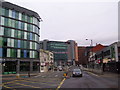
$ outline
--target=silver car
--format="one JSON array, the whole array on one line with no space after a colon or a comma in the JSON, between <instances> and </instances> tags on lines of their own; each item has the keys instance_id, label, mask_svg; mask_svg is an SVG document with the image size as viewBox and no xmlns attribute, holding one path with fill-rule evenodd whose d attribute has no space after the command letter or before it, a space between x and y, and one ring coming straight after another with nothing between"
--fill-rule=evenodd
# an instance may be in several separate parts
<instances>
[{"instance_id":1,"label":"silver car","mask_svg":"<svg viewBox=\"0 0 120 90\"><path fill-rule=\"evenodd\" d=\"M73 77L77 76L82 77L82 71L79 69L73 69L72 74Z\"/></svg>"}]
</instances>

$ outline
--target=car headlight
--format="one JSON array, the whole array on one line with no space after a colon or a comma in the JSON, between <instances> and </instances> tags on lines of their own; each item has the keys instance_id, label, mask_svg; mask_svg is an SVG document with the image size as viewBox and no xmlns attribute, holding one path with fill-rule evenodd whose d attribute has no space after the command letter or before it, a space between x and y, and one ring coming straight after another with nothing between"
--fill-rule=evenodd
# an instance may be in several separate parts
<instances>
[{"instance_id":1,"label":"car headlight","mask_svg":"<svg viewBox=\"0 0 120 90\"><path fill-rule=\"evenodd\" d=\"M75 72L72 73L75 74Z\"/></svg>"}]
</instances>

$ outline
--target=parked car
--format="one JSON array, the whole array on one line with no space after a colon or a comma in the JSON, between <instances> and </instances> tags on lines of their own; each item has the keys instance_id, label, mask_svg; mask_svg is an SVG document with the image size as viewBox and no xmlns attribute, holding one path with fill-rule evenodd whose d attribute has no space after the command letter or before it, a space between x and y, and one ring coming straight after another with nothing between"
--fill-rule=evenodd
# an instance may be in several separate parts
<instances>
[{"instance_id":1,"label":"parked car","mask_svg":"<svg viewBox=\"0 0 120 90\"><path fill-rule=\"evenodd\" d=\"M72 74L73 77L77 76L82 77L82 71L79 69L73 69Z\"/></svg>"}]
</instances>

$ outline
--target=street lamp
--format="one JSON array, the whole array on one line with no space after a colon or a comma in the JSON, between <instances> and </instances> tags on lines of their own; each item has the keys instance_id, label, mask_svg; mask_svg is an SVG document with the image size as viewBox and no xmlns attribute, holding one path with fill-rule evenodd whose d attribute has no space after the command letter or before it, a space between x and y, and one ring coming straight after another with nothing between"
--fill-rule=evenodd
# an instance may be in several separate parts
<instances>
[{"instance_id":1,"label":"street lamp","mask_svg":"<svg viewBox=\"0 0 120 90\"><path fill-rule=\"evenodd\" d=\"M93 40L91 39L87 39L85 40L90 40L91 41L90 46L93 47ZM92 57L90 58L90 62L93 56L93 49L91 49L91 55ZM93 66L94 69L94 62L92 66Z\"/></svg>"},{"instance_id":2,"label":"street lamp","mask_svg":"<svg viewBox=\"0 0 120 90\"><path fill-rule=\"evenodd\" d=\"M90 40L91 42L90 46L93 46L93 40L91 39L87 39L85 40Z\"/></svg>"}]
</instances>

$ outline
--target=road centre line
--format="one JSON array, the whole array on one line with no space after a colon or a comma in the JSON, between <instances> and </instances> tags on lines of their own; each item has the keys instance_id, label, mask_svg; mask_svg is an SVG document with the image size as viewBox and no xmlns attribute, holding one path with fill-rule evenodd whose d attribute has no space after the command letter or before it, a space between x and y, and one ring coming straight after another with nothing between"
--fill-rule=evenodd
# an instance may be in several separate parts
<instances>
[{"instance_id":1,"label":"road centre line","mask_svg":"<svg viewBox=\"0 0 120 90\"><path fill-rule=\"evenodd\" d=\"M56 90L58 90L62 85L66 79L67 78L64 78L59 85Z\"/></svg>"}]
</instances>

